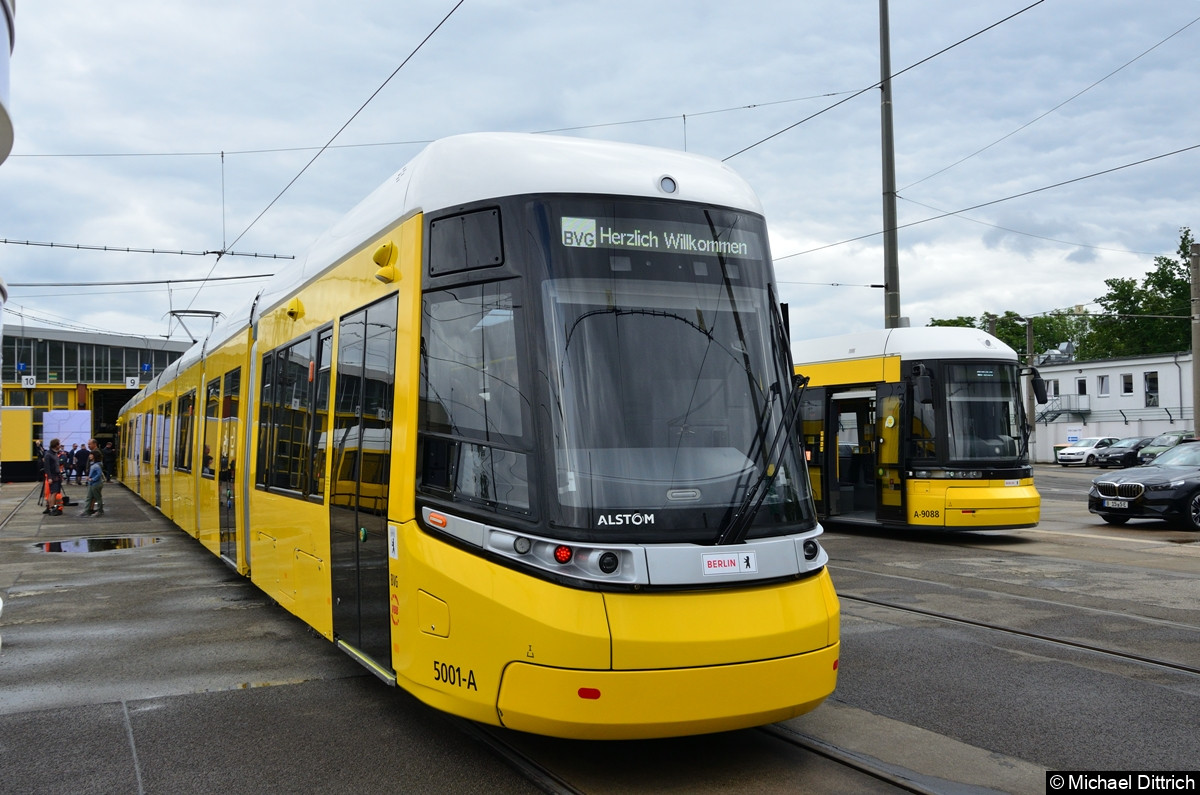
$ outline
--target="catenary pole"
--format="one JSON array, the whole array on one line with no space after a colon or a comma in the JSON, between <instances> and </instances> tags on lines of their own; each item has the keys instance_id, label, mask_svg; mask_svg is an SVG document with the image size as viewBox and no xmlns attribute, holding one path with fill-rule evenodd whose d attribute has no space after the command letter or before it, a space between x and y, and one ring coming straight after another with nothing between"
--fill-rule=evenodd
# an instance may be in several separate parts
<instances>
[{"instance_id":1,"label":"catenary pole","mask_svg":"<svg viewBox=\"0 0 1200 795\"><path fill-rule=\"evenodd\" d=\"M883 184L884 262L885 315L884 328L896 328L900 326L900 307L895 169L890 58L890 37L888 7L888 0L880 0L879 10L880 26L881 118Z\"/></svg>"},{"instance_id":2,"label":"catenary pole","mask_svg":"<svg viewBox=\"0 0 1200 795\"><path fill-rule=\"evenodd\" d=\"M1200 245L1193 241L1190 247L1191 346L1192 360L1192 426L1194 430L1199 423L1197 419L1197 408L1200 404L1200 362L1197 357L1200 352Z\"/></svg>"}]
</instances>

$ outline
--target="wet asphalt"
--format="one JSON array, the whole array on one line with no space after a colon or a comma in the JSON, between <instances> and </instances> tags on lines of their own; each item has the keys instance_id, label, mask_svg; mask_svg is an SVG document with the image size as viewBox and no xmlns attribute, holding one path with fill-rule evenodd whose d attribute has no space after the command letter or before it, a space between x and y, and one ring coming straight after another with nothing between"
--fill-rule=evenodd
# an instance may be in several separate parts
<instances>
[{"instance_id":1,"label":"wet asphalt","mask_svg":"<svg viewBox=\"0 0 1200 795\"><path fill-rule=\"evenodd\" d=\"M457 792L526 792L537 791L482 744L399 689L387 687L115 481L104 486L105 515L81 518L78 506L68 506L61 517L44 514L33 483L3 483L0 487L0 786L0 792L70 793ZM67 495L79 501L86 488L68 485Z\"/></svg>"}]
</instances>

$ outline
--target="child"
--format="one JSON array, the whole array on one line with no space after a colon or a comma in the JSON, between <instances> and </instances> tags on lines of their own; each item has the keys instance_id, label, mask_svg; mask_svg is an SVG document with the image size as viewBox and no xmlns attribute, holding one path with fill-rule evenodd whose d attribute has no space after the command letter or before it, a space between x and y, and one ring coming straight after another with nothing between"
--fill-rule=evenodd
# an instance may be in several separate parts
<instances>
[{"instance_id":1,"label":"child","mask_svg":"<svg viewBox=\"0 0 1200 795\"><path fill-rule=\"evenodd\" d=\"M84 503L84 510L80 512L79 516L96 515L104 515L102 492L104 477L97 453L90 453L89 457L88 480L88 488Z\"/></svg>"}]
</instances>

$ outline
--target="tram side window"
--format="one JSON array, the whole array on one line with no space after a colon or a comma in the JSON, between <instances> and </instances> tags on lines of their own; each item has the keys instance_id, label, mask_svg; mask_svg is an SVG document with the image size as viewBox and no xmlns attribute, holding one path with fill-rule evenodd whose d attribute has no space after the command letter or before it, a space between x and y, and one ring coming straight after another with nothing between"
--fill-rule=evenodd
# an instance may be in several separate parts
<instances>
[{"instance_id":1,"label":"tram side window","mask_svg":"<svg viewBox=\"0 0 1200 795\"><path fill-rule=\"evenodd\" d=\"M148 464L151 462L152 450L152 442L153 414L152 410L146 412L144 415L142 434L142 461Z\"/></svg>"},{"instance_id":2,"label":"tram side window","mask_svg":"<svg viewBox=\"0 0 1200 795\"><path fill-rule=\"evenodd\" d=\"M156 436L157 459L156 466L159 470L168 470L171 465L171 459L172 453L170 445L171 435L171 427L172 405L169 400L159 405L156 421Z\"/></svg>"},{"instance_id":3,"label":"tram side window","mask_svg":"<svg viewBox=\"0 0 1200 795\"><path fill-rule=\"evenodd\" d=\"M483 507L528 512L531 506L527 455L520 450L526 421L523 413L528 402L522 392L518 363L517 326L521 322L520 309L502 283L467 287L426 294L424 301L420 392L418 424L420 433L419 487L426 492L466 499Z\"/></svg>"},{"instance_id":4,"label":"tram side window","mask_svg":"<svg viewBox=\"0 0 1200 795\"><path fill-rule=\"evenodd\" d=\"M190 472L192 468L192 450L194 438L194 417L196 398L196 391L192 390L179 398L177 416L178 432L176 436L175 463L175 468L180 471Z\"/></svg>"},{"instance_id":5,"label":"tram side window","mask_svg":"<svg viewBox=\"0 0 1200 795\"><path fill-rule=\"evenodd\" d=\"M332 354L332 328L320 333L318 337L314 402L314 417L312 438L317 441L311 446L311 462L308 468L310 479L308 490L311 494L324 495L324 475L328 435L330 430L329 423L330 390Z\"/></svg>"},{"instance_id":6,"label":"tram side window","mask_svg":"<svg viewBox=\"0 0 1200 795\"><path fill-rule=\"evenodd\" d=\"M214 476L212 449L218 444L221 381L219 377L208 382L206 393L206 401L205 422L203 434L202 473L204 477L210 478Z\"/></svg>"},{"instance_id":7,"label":"tram side window","mask_svg":"<svg viewBox=\"0 0 1200 795\"><path fill-rule=\"evenodd\" d=\"M224 375L224 386L221 410L221 426L218 465L219 479L223 482L232 482L236 469L237 443L239 416L240 386L240 368L235 368Z\"/></svg>"},{"instance_id":8,"label":"tram side window","mask_svg":"<svg viewBox=\"0 0 1200 795\"><path fill-rule=\"evenodd\" d=\"M923 404L910 399L909 403L912 407L912 422L910 434L911 455L917 458L933 458L936 454L936 433L937 415L933 404Z\"/></svg>"},{"instance_id":9,"label":"tram side window","mask_svg":"<svg viewBox=\"0 0 1200 795\"><path fill-rule=\"evenodd\" d=\"M398 295L393 295L344 316L339 320L338 332L336 392L332 401L331 430L327 438L331 444L328 493L331 507L386 516L391 491L389 480L391 461L394 399L395 395ZM331 521L337 532L354 529L352 516L331 514Z\"/></svg>"},{"instance_id":10,"label":"tram side window","mask_svg":"<svg viewBox=\"0 0 1200 795\"><path fill-rule=\"evenodd\" d=\"M303 497L321 497L321 482L313 475L318 455L325 445L321 435L327 422L328 376L331 330L325 329L317 334L307 335L265 355L263 359L258 453L257 486L276 489Z\"/></svg>"},{"instance_id":11,"label":"tram side window","mask_svg":"<svg viewBox=\"0 0 1200 795\"><path fill-rule=\"evenodd\" d=\"M268 353L264 355L260 371L261 376L256 476L256 485L265 488L269 483L270 469L268 464L271 447L270 432L273 422L274 408L270 398L274 393L274 353Z\"/></svg>"}]
</instances>

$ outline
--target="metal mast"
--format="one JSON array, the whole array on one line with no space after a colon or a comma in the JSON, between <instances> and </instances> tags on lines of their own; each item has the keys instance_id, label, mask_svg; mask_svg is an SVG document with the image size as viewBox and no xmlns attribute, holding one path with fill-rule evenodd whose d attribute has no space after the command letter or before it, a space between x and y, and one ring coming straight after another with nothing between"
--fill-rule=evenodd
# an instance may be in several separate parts
<instances>
[{"instance_id":1,"label":"metal mast","mask_svg":"<svg viewBox=\"0 0 1200 795\"><path fill-rule=\"evenodd\" d=\"M888 0L880 0L879 10L880 22L881 114L883 185L884 261L885 317L884 328L895 328L900 326L900 308L896 197L890 58L890 38L888 8Z\"/></svg>"}]
</instances>

